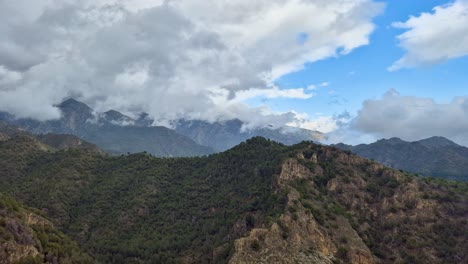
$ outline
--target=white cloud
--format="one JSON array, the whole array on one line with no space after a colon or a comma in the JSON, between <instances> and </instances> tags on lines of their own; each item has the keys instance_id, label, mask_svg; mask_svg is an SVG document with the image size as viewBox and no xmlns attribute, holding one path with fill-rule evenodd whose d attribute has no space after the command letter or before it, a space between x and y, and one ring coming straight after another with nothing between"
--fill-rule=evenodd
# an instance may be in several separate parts
<instances>
[{"instance_id":1,"label":"white cloud","mask_svg":"<svg viewBox=\"0 0 468 264\"><path fill-rule=\"evenodd\" d=\"M395 90L390 90L381 99L365 101L357 116L351 123L351 128L367 135L371 135L375 138L380 138L399 137L405 140L413 141L434 136L443 136L463 144L468 145L468 111L468 97L455 97L450 103L440 103L436 102L432 99L412 96L402 96Z\"/></svg>"},{"instance_id":2,"label":"white cloud","mask_svg":"<svg viewBox=\"0 0 468 264\"><path fill-rule=\"evenodd\" d=\"M241 101L239 102L245 101L252 98L261 97L270 98L268 99L277 98L286 98L305 99L309 99L315 95L312 93L305 93L304 88L288 89L281 89L275 86L270 89L252 89L240 91L236 92L235 97L236 101Z\"/></svg>"},{"instance_id":3,"label":"white cloud","mask_svg":"<svg viewBox=\"0 0 468 264\"><path fill-rule=\"evenodd\" d=\"M23 75L19 72L9 70L4 67L5 66L0 65L0 88L8 89L8 86L14 84L20 80L21 80L22 76Z\"/></svg>"},{"instance_id":4,"label":"white cloud","mask_svg":"<svg viewBox=\"0 0 468 264\"><path fill-rule=\"evenodd\" d=\"M317 85L313 84L307 86L307 90L315 90L319 87Z\"/></svg>"},{"instance_id":5,"label":"white cloud","mask_svg":"<svg viewBox=\"0 0 468 264\"><path fill-rule=\"evenodd\" d=\"M429 65L468 55L468 0L458 0L449 4L435 7L432 13L423 13L416 17L411 17L405 22L392 23L394 27L408 30L397 37L400 42L400 46L406 50L406 54L389 68L390 71L406 68Z\"/></svg>"},{"instance_id":6,"label":"white cloud","mask_svg":"<svg viewBox=\"0 0 468 264\"><path fill-rule=\"evenodd\" d=\"M346 54L358 47L368 44L369 36L375 28L371 19L382 11L383 5L369 0L279 0L197 1L193 0L157 1L122 1L112 0L86 1L57 0L17 1L7 0L0 3L0 63L5 77L8 72L8 90L4 80L0 85L0 108L18 115L44 119L58 117L53 105L71 95L101 110L115 109L126 112L147 111L161 123L181 117L209 120L239 118L254 125L267 122L284 124L299 119L295 113L276 113L264 107L255 109L242 102L254 96L273 98L309 98L313 95L302 89L280 89L272 84L275 79L285 74L301 69L305 63ZM307 38L298 44L297 34L307 34Z\"/></svg>"},{"instance_id":7,"label":"white cloud","mask_svg":"<svg viewBox=\"0 0 468 264\"><path fill-rule=\"evenodd\" d=\"M315 90L321 87L326 87L330 85L330 83L328 82L323 82L319 84L312 84L307 86L307 90Z\"/></svg>"},{"instance_id":8,"label":"white cloud","mask_svg":"<svg viewBox=\"0 0 468 264\"><path fill-rule=\"evenodd\" d=\"M302 128L312 130L319 131L328 135L326 135L327 140L329 140L329 135L334 132L340 129L349 123L351 117L348 112L344 112L338 115L330 116L325 116L321 113L316 113L314 117L310 117L308 114L302 113L296 113L296 120L287 124L289 126Z\"/></svg>"},{"instance_id":9,"label":"white cloud","mask_svg":"<svg viewBox=\"0 0 468 264\"><path fill-rule=\"evenodd\" d=\"M114 83L119 87L126 89L136 90L140 88L150 79L148 65L135 65L124 69L124 71L116 75ZM138 91L133 91L136 92Z\"/></svg>"},{"instance_id":10,"label":"white cloud","mask_svg":"<svg viewBox=\"0 0 468 264\"><path fill-rule=\"evenodd\" d=\"M323 133L329 133L337 129L338 127L337 123L334 117L328 116L321 116L323 117L319 117L312 119L308 118L307 120L303 120L302 122L290 123L288 125L301 128L317 131L319 131Z\"/></svg>"}]
</instances>

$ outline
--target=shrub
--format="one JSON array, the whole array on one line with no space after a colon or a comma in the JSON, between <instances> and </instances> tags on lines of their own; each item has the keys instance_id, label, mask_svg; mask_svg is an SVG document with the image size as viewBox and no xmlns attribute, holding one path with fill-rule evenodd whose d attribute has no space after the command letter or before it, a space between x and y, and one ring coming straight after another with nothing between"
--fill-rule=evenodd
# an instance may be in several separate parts
<instances>
[{"instance_id":1,"label":"shrub","mask_svg":"<svg viewBox=\"0 0 468 264\"><path fill-rule=\"evenodd\" d=\"M258 241L259 240L254 240L251 242L251 246L252 250L257 251L257 253L260 249L260 245Z\"/></svg>"},{"instance_id":2,"label":"shrub","mask_svg":"<svg viewBox=\"0 0 468 264\"><path fill-rule=\"evenodd\" d=\"M348 260L348 249L347 249L344 247L341 246L338 248L337 255L338 258L343 260L346 261Z\"/></svg>"}]
</instances>

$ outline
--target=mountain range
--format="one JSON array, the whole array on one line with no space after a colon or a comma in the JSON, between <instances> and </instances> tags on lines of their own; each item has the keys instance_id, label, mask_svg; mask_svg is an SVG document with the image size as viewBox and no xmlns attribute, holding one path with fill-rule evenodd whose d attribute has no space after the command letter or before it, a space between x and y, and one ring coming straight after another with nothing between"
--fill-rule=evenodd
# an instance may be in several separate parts
<instances>
[{"instance_id":1,"label":"mountain range","mask_svg":"<svg viewBox=\"0 0 468 264\"><path fill-rule=\"evenodd\" d=\"M430 138L413 142L408 142L397 138L383 139L371 144L362 144L355 146L341 144L333 145L341 149L351 151L365 158L372 159L390 167L407 171L425 176L431 176L444 178L454 180L459 180L468 181L468 148L457 144L443 137L432 137Z\"/></svg>"},{"instance_id":2,"label":"mountain range","mask_svg":"<svg viewBox=\"0 0 468 264\"><path fill-rule=\"evenodd\" d=\"M119 156L111 156L78 148L71 148L55 151L36 138L24 134L0 142L0 192L18 201L19 213L0 200L0 252L4 259L13 259L21 263L254 263L316 263L321 264L344 263L360 264L383 263L467 263L468 213L468 183L421 178L395 170L339 149L306 142L290 147L259 137L253 138L223 153L194 158L157 158L144 153ZM32 237L28 241L21 237ZM38 229L44 222L44 229ZM75 257L84 261L74 261Z\"/></svg>"},{"instance_id":3,"label":"mountain range","mask_svg":"<svg viewBox=\"0 0 468 264\"><path fill-rule=\"evenodd\" d=\"M44 149L52 151L71 149L71 148L84 150L104 154L105 152L95 145L81 139L76 136L68 134L33 134L18 128L0 120L0 142L5 141L19 137L28 137L33 138L41 143Z\"/></svg>"},{"instance_id":4,"label":"mountain range","mask_svg":"<svg viewBox=\"0 0 468 264\"><path fill-rule=\"evenodd\" d=\"M114 110L110 110L103 113L98 113L87 105L74 99L68 99L57 106L62 114L60 119L41 122L33 119L17 119L9 113L0 113L0 119L34 134L45 134L49 133L60 134L71 134L97 145L104 150L112 154L136 153L145 151L157 156L169 157L174 156L200 156L226 150L253 136L263 136L287 144L294 144L306 140L317 140L323 135L318 132L303 129L288 127L283 127L275 129L269 128L261 128L246 130L242 129L244 124L239 120L233 120L211 123L198 120L177 120L173 122L175 129L159 126L153 126L153 121L146 113L142 113L135 119Z\"/></svg>"},{"instance_id":5,"label":"mountain range","mask_svg":"<svg viewBox=\"0 0 468 264\"><path fill-rule=\"evenodd\" d=\"M220 122L209 123L209 122L197 120L182 120L174 121L175 131L190 138L200 145L208 146L219 152L229 149L242 142L255 136L259 136L273 140L287 145L291 145L299 143L302 141L319 141L325 137L322 133L305 129L286 126L278 128L267 128L243 129L244 123L237 119Z\"/></svg>"},{"instance_id":6,"label":"mountain range","mask_svg":"<svg viewBox=\"0 0 468 264\"><path fill-rule=\"evenodd\" d=\"M132 118L117 111L113 110L102 113L98 113L87 105L73 99L69 99L57 106L63 114L60 119L42 122L30 119L17 119L7 113L0 113L0 139L9 138L12 134L30 132L43 141L48 141L49 145L56 141L55 148L61 148L56 144L80 144L84 142L111 154L121 154L147 152L153 155L162 157L201 156L224 151L252 137L261 136L290 146L305 140L318 140L323 139L324 135L318 132L293 127L244 129L244 123L237 119L210 123L205 121L197 120L177 120L172 123L173 129L160 126L151 126L154 122L147 114L143 113L136 118ZM404 170L424 176L442 177L447 179L468 181L468 148L459 145L443 137L433 137L428 139L412 142L404 141L398 138L383 139L371 144L362 144L355 146L340 143L333 146L344 150L348 150L368 159L372 159L392 168Z\"/></svg>"}]
</instances>

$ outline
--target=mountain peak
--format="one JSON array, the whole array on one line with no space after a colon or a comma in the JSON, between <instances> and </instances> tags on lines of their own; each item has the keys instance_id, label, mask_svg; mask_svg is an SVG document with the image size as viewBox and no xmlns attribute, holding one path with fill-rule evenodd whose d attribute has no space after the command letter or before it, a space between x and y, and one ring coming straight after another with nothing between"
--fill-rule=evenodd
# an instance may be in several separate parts
<instances>
[{"instance_id":1,"label":"mountain peak","mask_svg":"<svg viewBox=\"0 0 468 264\"><path fill-rule=\"evenodd\" d=\"M104 117L106 121L112 123L110 124L118 125L122 126L133 125L135 124L135 120L128 116L123 114L122 113L115 110L110 110L104 113Z\"/></svg>"},{"instance_id":2,"label":"mountain peak","mask_svg":"<svg viewBox=\"0 0 468 264\"><path fill-rule=\"evenodd\" d=\"M76 100L72 98L71 98L64 101L59 105L57 106L63 111L71 111L84 112L91 113L92 111L92 109L87 105L86 104Z\"/></svg>"},{"instance_id":3,"label":"mountain peak","mask_svg":"<svg viewBox=\"0 0 468 264\"><path fill-rule=\"evenodd\" d=\"M131 119L131 118L123 114L122 113L115 110L110 110L104 113L104 114L107 118L114 119Z\"/></svg>"},{"instance_id":4,"label":"mountain peak","mask_svg":"<svg viewBox=\"0 0 468 264\"><path fill-rule=\"evenodd\" d=\"M446 138L439 136L435 136L433 137L432 137L418 141L417 142L427 147L442 147L459 146L459 145L452 141Z\"/></svg>"},{"instance_id":5,"label":"mountain peak","mask_svg":"<svg viewBox=\"0 0 468 264\"><path fill-rule=\"evenodd\" d=\"M393 145L397 144L406 143L407 143L407 142L397 137L391 137L393 138L386 139L382 139L377 141L376 143L385 143Z\"/></svg>"}]
</instances>

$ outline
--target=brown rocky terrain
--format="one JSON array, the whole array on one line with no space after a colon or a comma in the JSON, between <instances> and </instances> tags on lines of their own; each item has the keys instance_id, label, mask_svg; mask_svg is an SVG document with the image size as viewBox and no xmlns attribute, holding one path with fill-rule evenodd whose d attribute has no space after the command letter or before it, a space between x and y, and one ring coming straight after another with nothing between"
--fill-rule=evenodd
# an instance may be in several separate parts
<instances>
[{"instance_id":1,"label":"brown rocky terrain","mask_svg":"<svg viewBox=\"0 0 468 264\"><path fill-rule=\"evenodd\" d=\"M0 193L0 264L23 263L93 263L92 259L85 254L81 253L76 244L63 234L55 229L52 223L38 214L40 212L25 207L11 198L5 196Z\"/></svg>"},{"instance_id":2,"label":"brown rocky terrain","mask_svg":"<svg viewBox=\"0 0 468 264\"><path fill-rule=\"evenodd\" d=\"M468 263L467 251L468 227L466 218L468 214L468 202L466 198L466 185L459 183L451 183L429 179L419 179L404 173L387 168L379 164L333 148L314 145L309 145L307 149L294 158L285 161L276 182L279 189L288 193L288 201L285 211L272 226L253 229L244 237L235 241L235 252L229 263L346 263L359 264L382 263Z\"/></svg>"}]
</instances>

